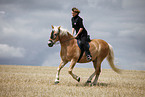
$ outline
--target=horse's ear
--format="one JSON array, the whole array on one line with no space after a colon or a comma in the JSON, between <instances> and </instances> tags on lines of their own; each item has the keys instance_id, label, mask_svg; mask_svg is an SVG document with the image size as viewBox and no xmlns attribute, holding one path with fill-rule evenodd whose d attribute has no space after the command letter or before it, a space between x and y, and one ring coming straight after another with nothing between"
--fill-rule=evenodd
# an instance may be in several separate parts
<instances>
[{"instance_id":1,"label":"horse's ear","mask_svg":"<svg viewBox=\"0 0 145 97\"><path fill-rule=\"evenodd\" d=\"M55 26L51 25L52 29L54 29L54 27Z\"/></svg>"},{"instance_id":2,"label":"horse's ear","mask_svg":"<svg viewBox=\"0 0 145 97\"><path fill-rule=\"evenodd\" d=\"M60 31L61 26L59 26L58 28Z\"/></svg>"}]
</instances>

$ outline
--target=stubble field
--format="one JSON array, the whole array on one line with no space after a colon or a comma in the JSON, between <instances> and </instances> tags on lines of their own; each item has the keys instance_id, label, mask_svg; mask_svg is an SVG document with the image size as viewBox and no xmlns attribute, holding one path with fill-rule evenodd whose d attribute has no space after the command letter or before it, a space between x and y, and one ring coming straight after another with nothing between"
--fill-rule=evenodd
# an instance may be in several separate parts
<instances>
[{"instance_id":1,"label":"stubble field","mask_svg":"<svg viewBox=\"0 0 145 97\"><path fill-rule=\"evenodd\" d=\"M145 71L125 70L124 70L122 74L118 74L116 73L112 70L106 69L102 69L102 71L99 78L97 86L86 86L84 85L88 77L93 73L94 69L92 68L74 68L73 72L77 75L81 77L81 81L79 83L74 80L68 73L68 68L63 68L60 74L60 82L58 85L54 85L54 83L57 67L53 67L35 66L24 66L4 65L0 65L0 97L145 97Z\"/></svg>"}]
</instances>

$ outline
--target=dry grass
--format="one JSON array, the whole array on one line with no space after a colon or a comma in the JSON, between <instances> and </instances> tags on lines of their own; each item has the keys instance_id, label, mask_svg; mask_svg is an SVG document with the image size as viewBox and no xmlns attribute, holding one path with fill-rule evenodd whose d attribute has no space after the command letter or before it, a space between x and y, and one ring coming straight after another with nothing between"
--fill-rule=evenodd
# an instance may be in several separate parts
<instances>
[{"instance_id":1,"label":"dry grass","mask_svg":"<svg viewBox=\"0 0 145 97\"><path fill-rule=\"evenodd\" d=\"M67 72L68 68L64 68L61 72L60 77L60 82L58 85L54 85L55 76L57 67L51 67L31 66L17 66L11 65L13 66L4 65L0 65L0 97L145 97L145 71L134 71L124 70L122 75L117 74L111 70L103 69L100 76L98 85L94 87L87 86L83 86L88 77L93 73L94 69L89 68L75 68L73 72L81 77L81 79L80 83L76 82Z\"/></svg>"}]
</instances>

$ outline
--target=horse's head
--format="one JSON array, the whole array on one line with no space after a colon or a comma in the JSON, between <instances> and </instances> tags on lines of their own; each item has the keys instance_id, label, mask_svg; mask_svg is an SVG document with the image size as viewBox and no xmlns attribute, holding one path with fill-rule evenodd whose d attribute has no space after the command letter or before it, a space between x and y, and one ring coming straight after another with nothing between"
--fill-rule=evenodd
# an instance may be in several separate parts
<instances>
[{"instance_id":1,"label":"horse's head","mask_svg":"<svg viewBox=\"0 0 145 97\"><path fill-rule=\"evenodd\" d=\"M50 39L48 41L48 46L51 47L58 41L60 36L59 37L60 31L60 27L62 26L60 26L56 28L53 27L53 25L51 25L52 27L52 31L50 37Z\"/></svg>"}]
</instances>

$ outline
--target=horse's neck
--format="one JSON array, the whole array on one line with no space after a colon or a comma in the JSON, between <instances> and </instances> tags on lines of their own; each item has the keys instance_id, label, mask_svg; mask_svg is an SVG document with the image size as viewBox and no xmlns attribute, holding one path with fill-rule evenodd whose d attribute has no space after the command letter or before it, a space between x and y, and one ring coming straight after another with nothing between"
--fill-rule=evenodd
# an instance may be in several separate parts
<instances>
[{"instance_id":1,"label":"horse's neck","mask_svg":"<svg viewBox=\"0 0 145 97\"><path fill-rule=\"evenodd\" d=\"M60 43L62 46L66 46L71 45L71 43L70 45L71 41L75 40L72 38L74 38L69 32L68 35L62 35L60 38Z\"/></svg>"}]
</instances>

